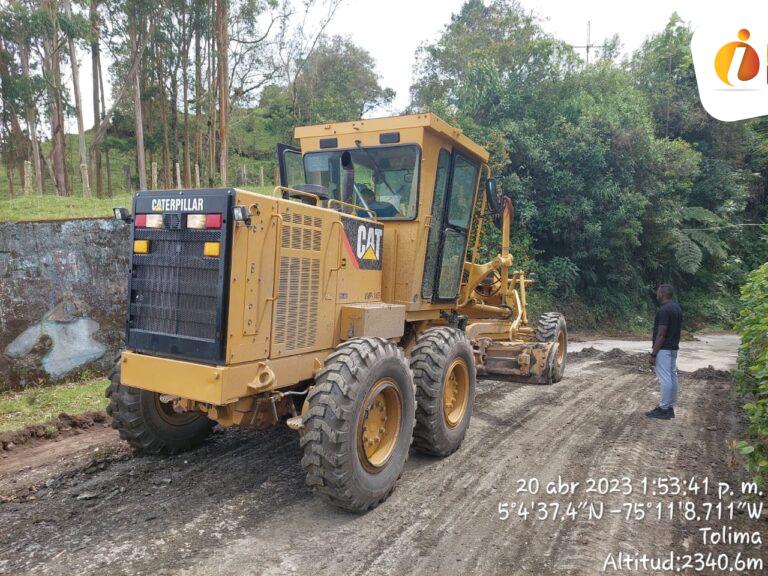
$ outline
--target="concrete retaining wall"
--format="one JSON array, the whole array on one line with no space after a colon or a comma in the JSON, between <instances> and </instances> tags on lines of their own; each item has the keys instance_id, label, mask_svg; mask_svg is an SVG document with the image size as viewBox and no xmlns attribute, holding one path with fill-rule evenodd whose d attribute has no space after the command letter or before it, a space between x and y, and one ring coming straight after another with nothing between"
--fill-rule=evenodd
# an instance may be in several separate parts
<instances>
[{"instance_id":1,"label":"concrete retaining wall","mask_svg":"<svg viewBox=\"0 0 768 576\"><path fill-rule=\"evenodd\" d=\"M128 267L129 227L121 221L93 220L0 224L0 390L80 377L86 373L106 373L122 343L124 332L124 316Z\"/></svg>"}]
</instances>

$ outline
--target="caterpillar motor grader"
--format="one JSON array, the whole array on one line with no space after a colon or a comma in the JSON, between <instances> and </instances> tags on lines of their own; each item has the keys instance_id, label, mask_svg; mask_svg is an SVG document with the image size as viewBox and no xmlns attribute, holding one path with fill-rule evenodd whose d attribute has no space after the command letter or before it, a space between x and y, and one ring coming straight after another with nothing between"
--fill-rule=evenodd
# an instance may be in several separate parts
<instances>
[{"instance_id":1,"label":"caterpillar motor grader","mask_svg":"<svg viewBox=\"0 0 768 576\"><path fill-rule=\"evenodd\" d=\"M471 420L477 373L548 384L561 380L566 362L566 324L561 314L547 313L533 326L526 316L526 292L532 280L514 267L509 245L512 204L498 198L487 164L488 152L432 113L301 127L294 131L300 147L278 146L280 183L271 196L232 188L146 191L136 193L132 213L116 207L115 216L131 223L131 252L126 323L126 348L112 373L107 395L114 428L138 451L173 454L200 444L216 424L263 428L283 422L299 432L307 483L337 505L352 511L366 511L388 498L403 470L410 447L444 458L459 448ZM477 262L484 221L492 220L502 228L500 252L490 262Z\"/></svg>"}]
</instances>

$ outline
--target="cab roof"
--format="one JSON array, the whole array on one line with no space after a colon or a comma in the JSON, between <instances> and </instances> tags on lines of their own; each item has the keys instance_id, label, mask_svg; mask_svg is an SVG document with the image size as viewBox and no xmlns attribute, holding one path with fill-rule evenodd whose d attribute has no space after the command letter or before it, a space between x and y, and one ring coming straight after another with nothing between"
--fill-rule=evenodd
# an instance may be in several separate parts
<instances>
[{"instance_id":1,"label":"cab roof","mask_svg":"<svg viewBox=\"0 0 768 576\"><path fill-rule=\"evenodd\" d=\"M467 150L484 162L489 159L489 152L466 136L461 129L455 128L433 113L418 114L376 118L347 122L329 123L309 126L295 127L294 136L298 141L304 138L320 138L335 135L354 134L364 132L382 132L421 127L438 133L452 140L461 147Z\"/></svg>"}]
</instances>

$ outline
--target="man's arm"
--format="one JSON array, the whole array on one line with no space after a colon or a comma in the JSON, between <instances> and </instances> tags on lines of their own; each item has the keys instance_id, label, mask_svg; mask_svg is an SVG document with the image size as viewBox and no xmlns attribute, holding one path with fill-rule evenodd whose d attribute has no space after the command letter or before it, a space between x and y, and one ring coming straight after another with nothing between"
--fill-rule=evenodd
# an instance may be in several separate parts
<instances>
[{"instance_id":1,"label":"man's arm","mask_svg":"<svg viewBox=\"0 0 768 576\"><path fill-rule=\"evenodd\" d=\"M655 364L656 356L661 349L664 343L665 338L668 330L668 324L660 324L658 326L656 338L653 344L650 360L651 364Z\"/></svg>"}]
</instances>

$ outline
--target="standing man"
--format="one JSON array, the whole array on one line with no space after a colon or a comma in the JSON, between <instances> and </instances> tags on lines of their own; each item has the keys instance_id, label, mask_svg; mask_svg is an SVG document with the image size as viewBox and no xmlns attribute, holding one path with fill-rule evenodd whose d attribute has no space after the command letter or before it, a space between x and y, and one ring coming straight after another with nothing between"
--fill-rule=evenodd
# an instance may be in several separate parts
<instances>
[{"instance_id":1,"label":"standing man","mask_svg":"<svg viewBox=\"0 0 768 576\"><path fill-rule=\"evenodd\" d=\"M661 400L657 407L645 414L649 417L660 419L670 419L675 417L674 410L678 392L678 376L676 364L683 318L682 308L674 299L673 287L668 284L662 284L657 289L656 295L660 305L655 317L650 362L655 368L655 372L660 384Z\"/></svg>"}]
</instances>

